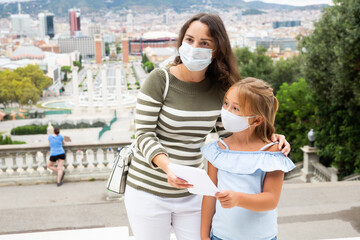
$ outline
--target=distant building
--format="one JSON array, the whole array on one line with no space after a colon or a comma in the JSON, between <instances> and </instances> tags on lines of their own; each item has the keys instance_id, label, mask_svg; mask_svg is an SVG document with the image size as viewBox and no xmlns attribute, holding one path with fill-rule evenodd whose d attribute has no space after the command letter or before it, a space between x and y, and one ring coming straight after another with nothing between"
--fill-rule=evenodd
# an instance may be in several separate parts
<instances>
[{"instance_id":1,"label":"distant building","mask_svg":"<svg viewBox=\"0 0 360 240\"><path fill-rule=\"evenodd\" d=\"M76 32L80 32L81 31L80 16L81 16L80 9L69 9L69 13L70 29L70 35L72 36L76 35Z\"/></svg>"},{"instance_id":2,"label":"distant building","mask_svg":"<svg viewBox=\"0 0 360 240\"><path fill-rule=\"evenodd\" d=\"M142 55L145 48L149 47L154 48L176 47L177 35L173 33L169 32L149 32L144 34L141 38L136 38L129 39L129 43L128 41L129 47L129 54L132 55Z\"/></svg>"},{"instance_id":3,"label":"distant building","mask_svg":"<svg viewBox=\"0 0 360 240\"><path fill-rule=\"evenodd\" d=\"M94 38L90 37L75 37L71 38L59 38L58 40L58 44L60 48L60 53L70 53L75 51L79 51L82 56L83 60L96 60L96 49L95 42ZM105 55L105 46L103 41L101 41L101 52L103 58Z\"/></svg>"},{"instance_id":4,"label":"distant building","mask_svg":"<svg viewBox=\"0 0 360 240\"><path fill-rule=\"evenodd\" d=\"M89 25L88 29L88 33L89 37L94 37L95 34L99 34L101 33L100 29L100 25L90 24L92 25Z\"/></svg>"},{"instance_id":5,"label":"distant building","mask_svg":"<svg viewBox=\"0 0 360 240\"><path fill-rule=\"evenodd\" d=\"M147 47L144 52L150 61L156 64L158 64L173 56L176 56L176 49L175 47L155 48Z\"/></svg>"},{"instance_id":6,"label":"distant building","mask_svg":"<svg viewBox=\"0 0 360 240\"><path fill-rule=\"evenodd\" d=\"M273 48L279 48L281 52L285 50L285 49L289 49L292 51L296 51L297 42L295 39L287 38L281 38L265 37L263 38L259 37L250 37L246 39L247 44L250 48L254 49L258 46L262 46L266 48L266 49Z\"/></svg>"},{"instance_id":7,"label":"distant building","mask_svg":"<svg viewBox=\"0 0 360 240\"><path fill-rule=\"evenodd\" d=\"M16 15L11 15L12 31L13 33L29 35L30 32L31 34L30 23L30 15L26 14L14 14Z\"/></svg>"},{"instance_id":8,"label":"distant building","mask_svg":"<svg viewBox=\"0 0 360 240\"><path fill-rule=\"evenodd\" d=\"M38 18L39 16L39 23L40 37L43 38L46 36L48 36L51 38L53 38L55 34L54 29L54 14L52 13L39 13Z\"/></svg>"},{"instance_id":9,"label":"distant building","mask_svg":"<svg viewBox=\"0 0 360 240\"><path fill-rule=\"evenodd\" d=\"M282 27L292 27L301 26L301 21L299 20L295 21L274 21L272 24L273 28L276 29Z\"/></svg>"},{"instance_id":10,"label":"distant building","mask_svg":"<svg viewBox=\"0 0 360 240\"><path fill-rule=\"evenodd\" d=\"M12 61L16 61L24 59L37 60L43 60L45 56L43 52L40 48L33 46L25 46L17 48L13 53L12 53L10 58Z\"/></svg>"},{"instance_id":11,"label":"distant building","mask_svg":"<svg viewBox=\"0 0 360 240\"><path fill-rule=\"evenodd\" d=\"M109 51L110 49L109 55L109 59L112 60L117 60L117 52L116 45L113 43L109 45Z\"/></svg>"},{"instance_id":12,"label":"distant building","mask_svg":"<svg viewBox=\"0 0 360 240\"><path fill-rule=\"evenodd\" d=\"M239 11L237 14L237 21L240 22L242 21L242 11Z\"/></svg>"}]
</instances>

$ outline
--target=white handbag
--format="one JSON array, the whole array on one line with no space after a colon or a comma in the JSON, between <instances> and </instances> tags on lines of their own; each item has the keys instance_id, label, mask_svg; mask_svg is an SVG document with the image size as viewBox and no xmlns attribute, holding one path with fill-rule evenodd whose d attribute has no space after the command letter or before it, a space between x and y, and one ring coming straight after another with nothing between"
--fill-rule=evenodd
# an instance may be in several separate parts
<instances>
[{"instance_id":1,"label":"white handbag","mask_svg":"<svg viewBox=\"0 0 360 240\"><path fill-rule=\"evenodd\" d=\"M133 142L132 144L119 149L114 161L111 173L108 179L107 186L108 190L119 194L123 194L125 192L126 180L130 164L134 154L133 149L134 151L135 143L137 142Z\"/></svg>"},{"instance_id":2,"label":"white handbag","mask_svg":"<svg viewBox=\"0 0 360 240\"><path fill-rule=\"evenodd\" d=\"M106 188L110 191L120 194L122 194L125 192L126 182L127 177L129 168L134 155L136 142L135 140L133 143L122 148L119 148L116 156L115 156L111 173L108 179ZM165 69L161 69L165 72L166 80L166 84L163 96L163 100L165 100L168 91L169 85L169 78L168 73Z\"/></svg>"}]
</instances>

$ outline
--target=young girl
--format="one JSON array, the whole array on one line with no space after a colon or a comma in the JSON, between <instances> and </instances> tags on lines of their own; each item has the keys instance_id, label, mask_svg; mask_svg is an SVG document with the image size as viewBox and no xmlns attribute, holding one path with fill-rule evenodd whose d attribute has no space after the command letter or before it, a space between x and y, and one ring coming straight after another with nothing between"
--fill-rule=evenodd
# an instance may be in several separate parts
<instances>
[{"instance_id":1,"label":"young girl","mask_svg":"<svg viewBox=\"0 0 360 240\"><path fill-rule=\"evenodd\" d=\"M263 240L277 239L277 212L276 208L280 197L283 182L284 174L294 168L293 162L279 151L277 144L271 141L271 136L275 130L274 125L275 115L279 104L273 93L272 88L262 80L251 78L247 78L234 84L225 95L223 107L221 111L221 117L225 129L234 133L229 137L206 145L201 149L203 154L208 161L208 174L221 191L214 196L204 196L202 205L201 222L201 238L215 240L238 240L242 239Z\"/></svg>"}]
</instances>

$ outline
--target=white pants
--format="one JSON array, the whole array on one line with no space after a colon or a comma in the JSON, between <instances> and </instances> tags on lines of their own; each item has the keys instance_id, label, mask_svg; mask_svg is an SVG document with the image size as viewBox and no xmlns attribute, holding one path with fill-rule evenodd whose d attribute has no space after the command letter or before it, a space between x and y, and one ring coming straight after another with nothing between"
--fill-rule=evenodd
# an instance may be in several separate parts
<instances>
[{"instance_id":1,"label":"white pants","mask_svg":"<svg viewBox=\"0 0 360 240\"><path fill-rule=\"evenodd\" d=\"M167 198L161 197L139 190L134 189L127 185L125 195L125 204L130 224L136 240L169 240L171 227L173 227L177 240L200 240L200 235L201 209L202 195L194 195L178 198Z\"/></svg>"}]
</instances>

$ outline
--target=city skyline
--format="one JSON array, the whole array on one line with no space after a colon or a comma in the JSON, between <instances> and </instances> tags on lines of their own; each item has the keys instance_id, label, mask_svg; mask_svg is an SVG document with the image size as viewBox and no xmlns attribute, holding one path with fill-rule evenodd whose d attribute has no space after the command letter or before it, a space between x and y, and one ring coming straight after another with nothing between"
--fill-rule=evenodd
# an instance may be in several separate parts
<instances>
[{"instance_id":1,"label":"city skyline","mask_svg":"<svg viewBox=\"0 0 360 240\"><path fill-rule=\"evenodd\" d=\"M303 6L321 4L327 4L332 5L334 1L330 0L304 0L300 1L286 0L261 0L261 2L267 3L280 4L296 6ZM243 0L246 2L259 1L257 0Z\"/></svg>"}]
</instances>

